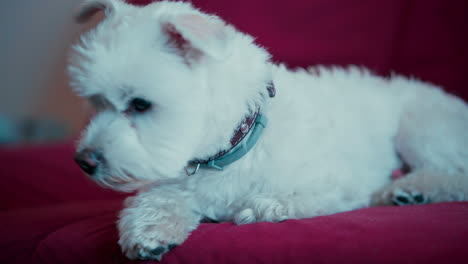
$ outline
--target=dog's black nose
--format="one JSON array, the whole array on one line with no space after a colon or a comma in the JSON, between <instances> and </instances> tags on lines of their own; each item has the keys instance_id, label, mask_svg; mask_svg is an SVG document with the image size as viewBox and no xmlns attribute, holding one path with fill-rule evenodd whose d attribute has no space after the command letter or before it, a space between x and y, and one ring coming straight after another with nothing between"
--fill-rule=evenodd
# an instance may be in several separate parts
<instances>
[{"instance_id":1,"label":"dog's black nose","mask_svg":"<svg viewBox=\"0 0 468 264\"><path fill-rule=\"evenodd\" d=\"M90 175L94 174L98 166L103 162L103 158L101 153L92 149L84 149L84 150L77 152L74 159L75 161L84 172Z\"/></svg>"}]
</instances>

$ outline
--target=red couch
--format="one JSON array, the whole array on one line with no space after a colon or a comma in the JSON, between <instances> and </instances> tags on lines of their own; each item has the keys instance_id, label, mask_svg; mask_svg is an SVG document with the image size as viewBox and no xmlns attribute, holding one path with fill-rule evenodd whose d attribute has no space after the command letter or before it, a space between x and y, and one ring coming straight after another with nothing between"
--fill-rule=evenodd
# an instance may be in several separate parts
<instances>
[{"instance_id":1,"label":"red couch","mask_svg":"<svg viewBox=\"0 0 468 264\"><path fill-rule=\"evenodd\" d=\"M444 86L450 91L468 100L468 83L466 65L468 58L468 27L466 21L468 1L421 0L341 1L336 0L244 1L193 0L194 4L207 11L216 13L239 28L257 37L257 41L268 48L276 60L286 62L291 66L305 66L313 64L357 64L369 67L380 74L386 75L393 71L415 76ZM288 220L278 224L265 223L237 226L230 223L214 224L202 224L185 243L164 256L163 263L393 263L468 263L468 202L435 204L420 206L371 208L302 220ZM115 225L117 213L121 208L124 195L100 188L86 178L72 162L73 148L70 143L43 146L7 148L0 149L0 251L0 263L123 263L130 262L123 257L117 244L118 235ZM141 0L135 2L142 4L149 2Z\"/></svg>"}]
</instances>

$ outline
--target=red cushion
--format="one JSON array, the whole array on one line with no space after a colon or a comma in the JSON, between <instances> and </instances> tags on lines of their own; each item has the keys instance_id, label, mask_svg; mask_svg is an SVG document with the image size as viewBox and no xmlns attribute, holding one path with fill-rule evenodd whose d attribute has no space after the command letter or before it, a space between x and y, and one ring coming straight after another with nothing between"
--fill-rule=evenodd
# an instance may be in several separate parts
<instances>
[{"instance_id":1,"label":"red cushion","mask_svg":"<svg viewBox=\"0 0 468 264\"><path fill-rule=\"evenodd\" d=\"M123 197L123 195L109 190L102 189L84 175L77 166L73 163L74 152L74 148L72 144L68 144L43 145L24 147L20 147L0 148L0 174L2 177L2 184L0 184L0 210L5 209L39 206L46 204L74 201L108 199Z\"/></svg>"},{"instance_id":2,"label":"red cushion","mask_svg":"<svg viewBox=\"0 0 468 264\"><path fill-rule=\"evenodd\" d=\"M253 264L258 263L392 263L465 263L468 258L468 203L446 203L421 206L370 208L326 216L300 220L290 220L280 223L261 223L239 226L230 223L216 224L202 224L189 238L186 242L163 257L163 263L202 263L206 264L233 263ZM0 263L64 263L73 264L98 263L102 264L131 262L123 257L117 244L118 237L115 223L117 211L121 208L121 201L86 202L27 209L0 213L0 247L3 251L0 255Z\"/></svg>"}]
</instances>

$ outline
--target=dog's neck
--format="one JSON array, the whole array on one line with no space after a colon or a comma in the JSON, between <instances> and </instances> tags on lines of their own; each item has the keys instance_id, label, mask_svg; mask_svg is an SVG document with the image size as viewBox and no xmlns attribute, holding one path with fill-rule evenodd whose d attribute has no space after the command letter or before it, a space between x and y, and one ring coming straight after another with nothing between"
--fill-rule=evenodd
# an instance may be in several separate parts
<instances>
[{"instance_id":1,"label":"dog's neck","mask_svg":"<svg viewBox=\"0 0 468 264\"><path fill-rule=\"evenodd\" d=\"M189 162L189 164L185 169L186 174L189 176L194 175L200 168L205 169L212 169L223 170L224 167L238 160L250 151L255 145L267 123L266 117L262 114L259 106L256 111L246 116L239 124L235 130L230 140L230 147L223 150L212 156L207 159L202 160L200 159L195 159ZM270 99L276 95L276 90L272 81L266 87Z\"/></svg>"}]
</instances>

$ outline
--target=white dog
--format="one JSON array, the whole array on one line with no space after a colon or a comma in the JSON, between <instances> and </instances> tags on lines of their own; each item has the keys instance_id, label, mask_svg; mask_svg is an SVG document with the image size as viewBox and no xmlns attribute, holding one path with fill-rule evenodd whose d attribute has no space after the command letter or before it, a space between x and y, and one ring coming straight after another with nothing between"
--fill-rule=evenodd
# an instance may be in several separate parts
<instances>
[{"instance_id":1,"label":"white dog","mask_svg":"<svg viewBox=\"0 0 468 264\"><path fill-rule=\"evenodd\" d=\"M83 22L99 10L105 10L105 19L94 29L83 35L79 43L73 47L69 71L75 91L92 102L98 112L84 133L78 147L76 160L83 170L101 185L120 191L138 191L137 196L127 199L118 224L121 249L131 259L159 259L174 246L182 243L204 218L243 224L262 221L277 222L287 219L312 217L373 205L399 205L468 200L468 107L463 101L445 93L435 85L398 76L380 78L361 68L318 67L288 71L284 66L271 63L269 54L262 48L254 44L253 38L240 32L217 17L202 13L185 2L156 2L145 7L136 7L117 0L94 0L83 3L77 18ZM406 165L411 169L406 177L395 181L390 180L391 171Z\"/></svg>"}]
</instances>

